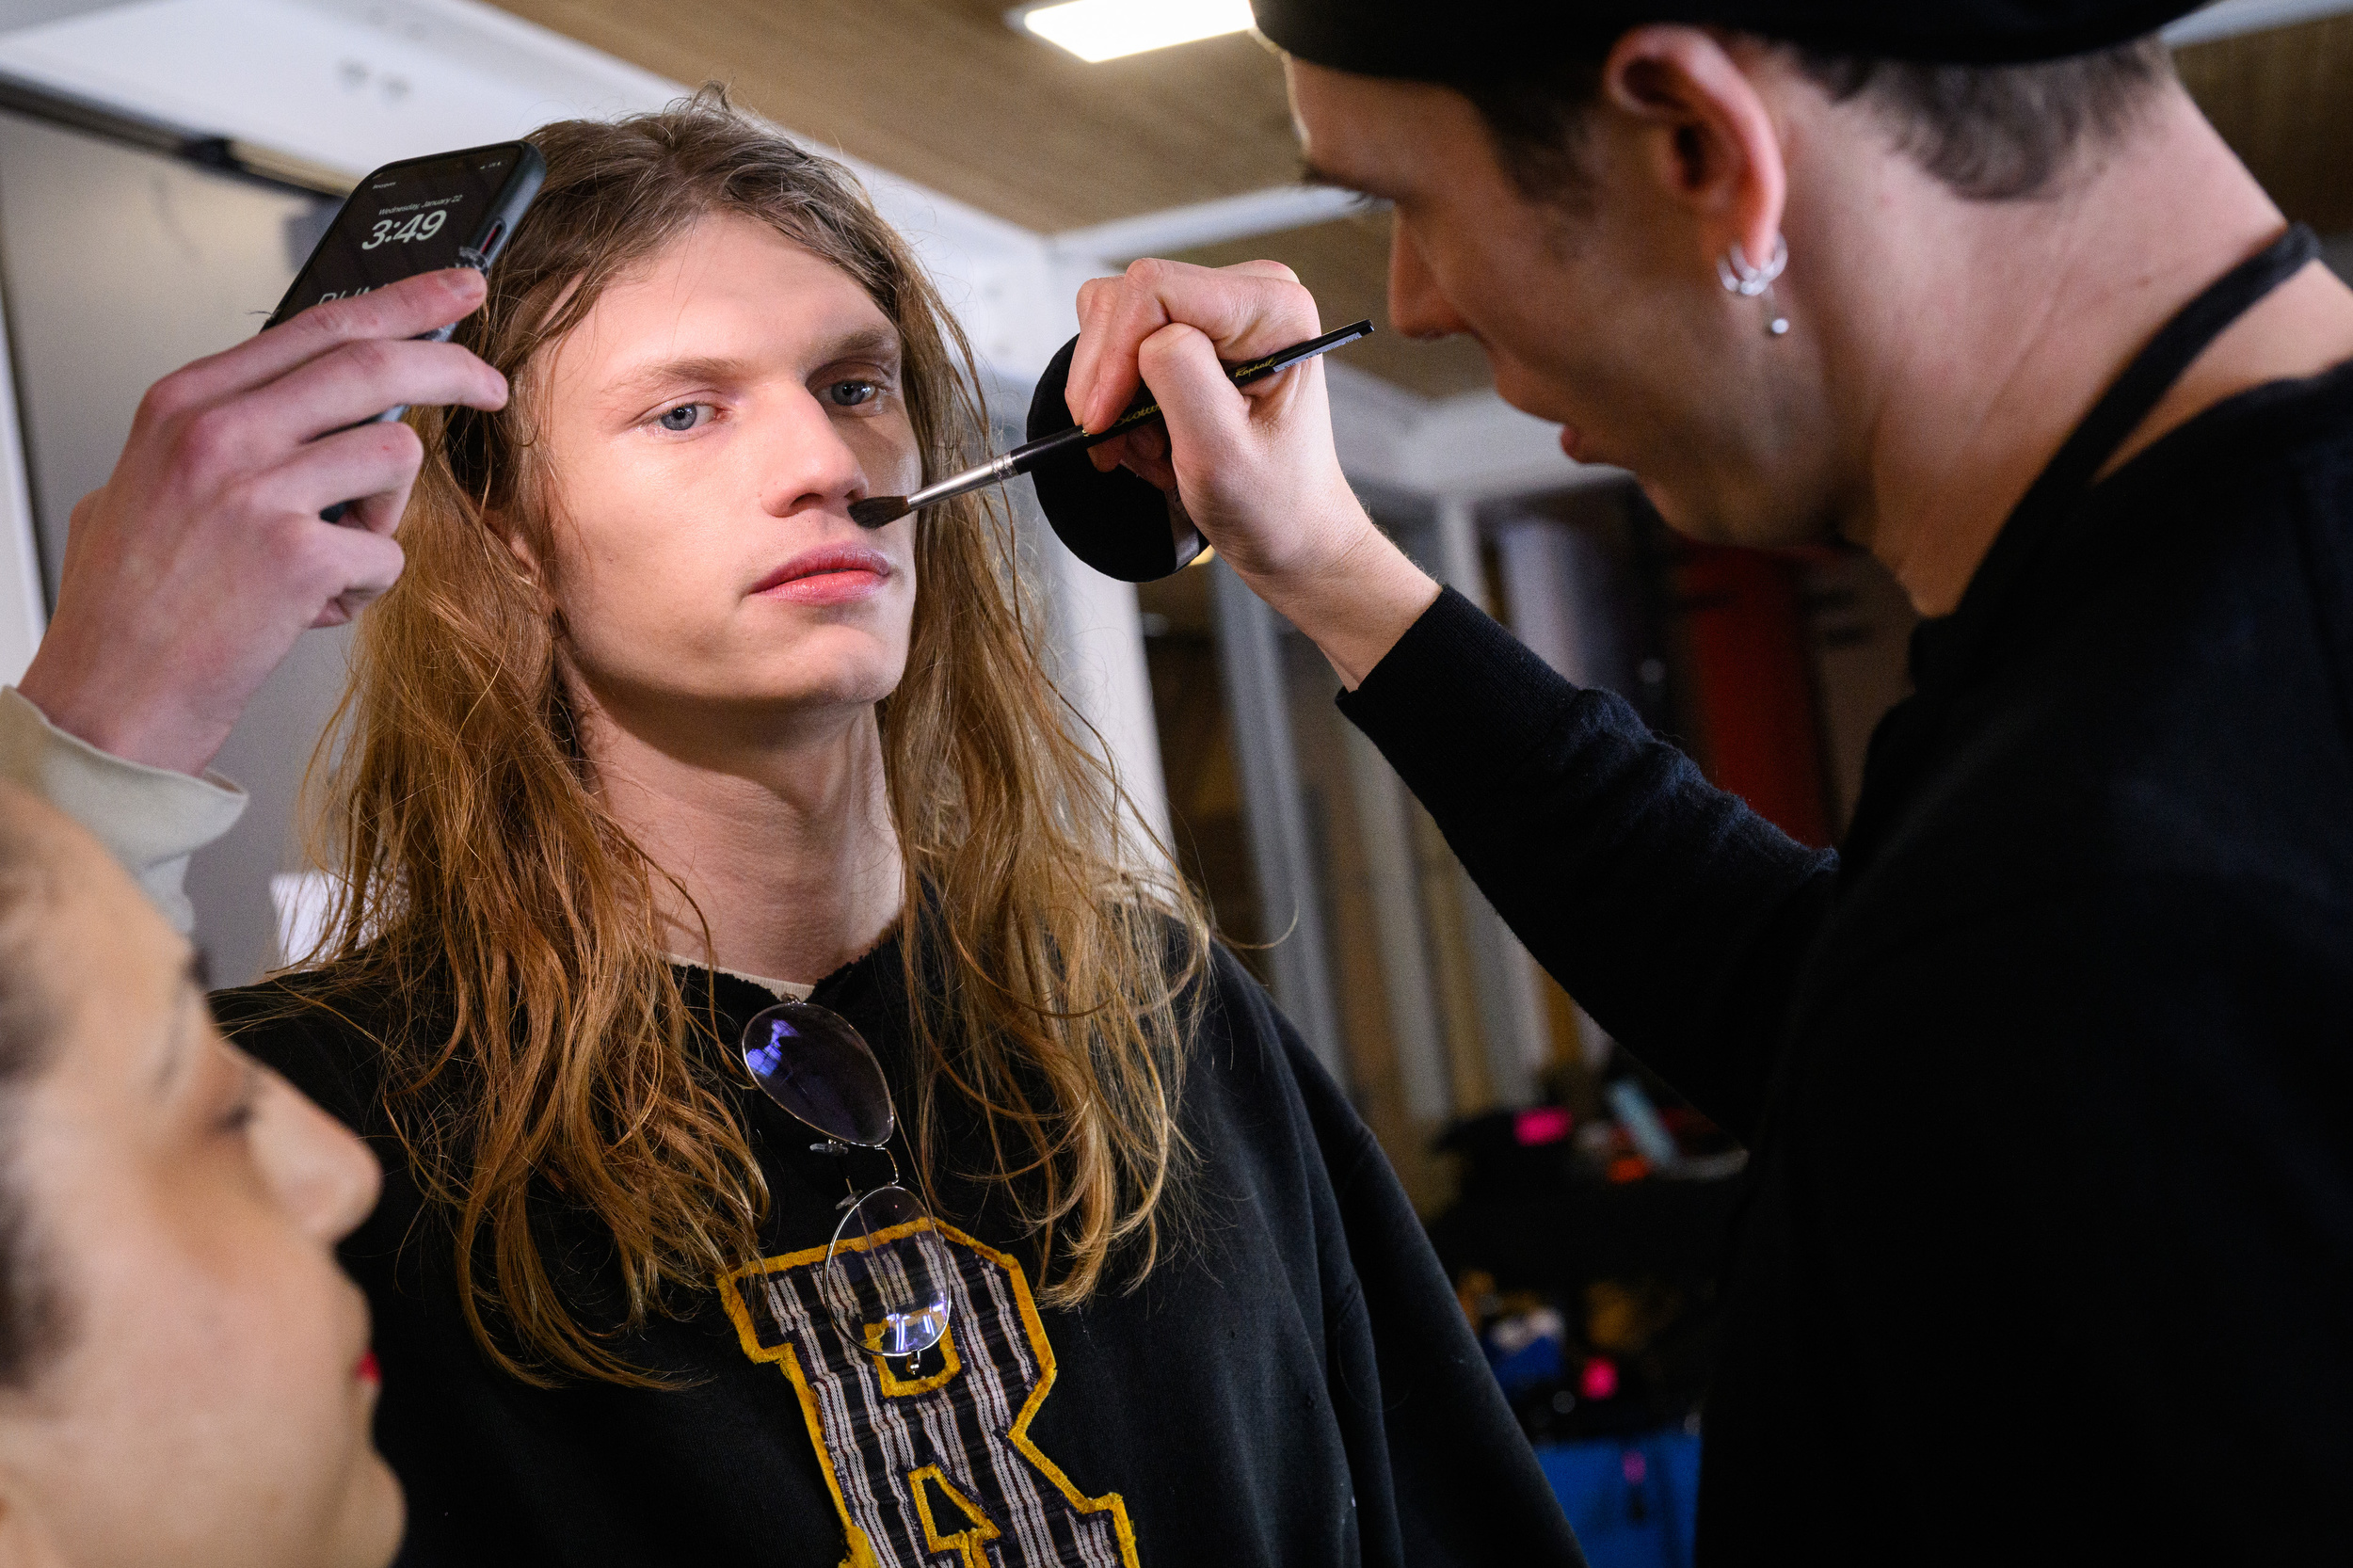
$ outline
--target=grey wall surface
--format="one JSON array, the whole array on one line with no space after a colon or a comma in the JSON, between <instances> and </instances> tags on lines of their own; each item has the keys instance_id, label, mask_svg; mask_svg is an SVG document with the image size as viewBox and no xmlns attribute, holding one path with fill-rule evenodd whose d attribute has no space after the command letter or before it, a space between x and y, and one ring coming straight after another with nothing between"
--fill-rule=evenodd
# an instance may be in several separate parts
<instances>
[{"instance_id":1,"label":"grey wall surface","mask_svg":"<svg viewBox=\"0 0 2353 1568\"><path fill-rule=\"evenodd\" d=\"M145 388L185 361L232 345L255 332L334 211L334 202L11 115L0 114L0 258L44 574L53 604L72 506L107 478ZM187 883L199 915L196 937L215 984L243 984L277 960L268 877L298 864L290 824L302 771L341 685L348 632L310 632L256 699L214 766L252 793L248 814L230 836L196 858Z\"/></svg>"}]
</instances>

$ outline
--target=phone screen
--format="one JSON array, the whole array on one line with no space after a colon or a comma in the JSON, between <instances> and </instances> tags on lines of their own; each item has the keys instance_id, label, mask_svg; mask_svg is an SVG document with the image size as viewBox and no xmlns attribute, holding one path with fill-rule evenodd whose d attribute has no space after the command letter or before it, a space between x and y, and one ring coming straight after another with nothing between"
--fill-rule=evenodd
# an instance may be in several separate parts
<instances>
[{"instance_id":1,"label":"phone screen","mask_svg":"<svg viewBox=\"0 0 2353 1568\"><path fill-rule=\"evenodd\" d=\"M323 301L362 294L422 273L465 264L478 265L497 250L516 215L519 176L537 173L534 151L519 144L504 144L394 164L378 169L355 189L271 318L271 326Z\"/></svg>"}]
</instances>

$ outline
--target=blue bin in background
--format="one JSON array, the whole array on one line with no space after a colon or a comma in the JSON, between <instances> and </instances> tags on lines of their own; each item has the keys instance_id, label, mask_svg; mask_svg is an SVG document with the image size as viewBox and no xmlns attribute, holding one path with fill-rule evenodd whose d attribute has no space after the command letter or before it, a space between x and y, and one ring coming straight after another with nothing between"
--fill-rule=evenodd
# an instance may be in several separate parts
<instances>
[{"instance_id":1,"label":"blue bin in background","mask_svg":"<svg viewBox=\"0 0 2353 1568\"><path fill-rule=\"evenodd\" d=\"M1635 1436L1572 1443L1539 1443L1535 1450L1593 1568L1690 1568L1702 1438L1679 1427Z\"/></svg>"}]
</instances>

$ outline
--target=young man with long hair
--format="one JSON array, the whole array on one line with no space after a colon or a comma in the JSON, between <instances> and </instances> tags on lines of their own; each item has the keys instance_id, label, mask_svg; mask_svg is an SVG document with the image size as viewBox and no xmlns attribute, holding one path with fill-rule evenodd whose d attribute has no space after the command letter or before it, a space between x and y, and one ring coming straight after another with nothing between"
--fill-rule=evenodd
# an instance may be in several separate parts
<instances>
[{"instance_id":1,"label":"young man with long hair","mask_svg":"<svg viewBox=\"0 0 2353 1568\"><path fill-rule=\"evenodd\" d=\"M386 531L411 473L398 582L367 615L324 776L341 901L321 951L290 974L215 1000L234 1038L369 1138L387 1166L385 1199L344 1252L374 1305L385 1388L377 1437L410 1495L409 1562L1129 1563L1575 1561L1577 1549L1382 1153L1298 1039L1121 824L1119 794L1040 673L1007 519L978 497L867 533L846 508L970 462L984 439L968 351L912 254L841 170L706 98L660 115L543 129L548 182L450 350L448 402L411 417L421 442L365 522ZM50 718L104 712L104 640L69 632L24 692ZM138 477L185 460L168 410L144 437L164 454L88 511L128 541L203 524L140 511ZM183 717L137 759L194 774L219 735ZM68 600L99 605L134 549L70 562ZM273 525L309 542L318 503L297 486L228 485L277 497ZM335 569L284 585L291 625L336 600Z\"/></svg>"}]
</instances>

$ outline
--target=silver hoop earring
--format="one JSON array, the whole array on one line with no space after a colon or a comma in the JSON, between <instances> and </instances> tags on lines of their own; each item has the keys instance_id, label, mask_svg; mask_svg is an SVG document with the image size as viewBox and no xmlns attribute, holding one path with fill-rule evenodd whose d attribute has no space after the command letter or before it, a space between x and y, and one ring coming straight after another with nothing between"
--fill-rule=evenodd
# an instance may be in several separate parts
<instances>
[{"instance_id":1,"label":"silver hoop earring","mask_svg":"<svg viewBox=\"0 0 2353 1568\"><path fill-rule=\"evenodd\" d=\"M1786 268L1789 255L1785 238L1776 234L1773 255L1762 267L1750 263L1739 242L1734 241L1725 256L1716 262L1720 281L1728 293L1750 298L1762 298L1765 304L1767 335L1777 337L1787 334L1790 323L1779 311L1771 288Z\"/></svg>"}]
</instances>

